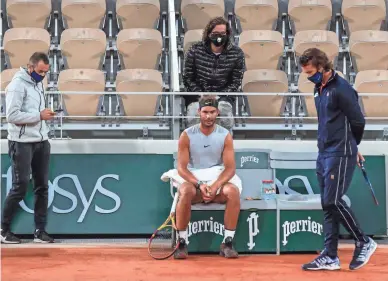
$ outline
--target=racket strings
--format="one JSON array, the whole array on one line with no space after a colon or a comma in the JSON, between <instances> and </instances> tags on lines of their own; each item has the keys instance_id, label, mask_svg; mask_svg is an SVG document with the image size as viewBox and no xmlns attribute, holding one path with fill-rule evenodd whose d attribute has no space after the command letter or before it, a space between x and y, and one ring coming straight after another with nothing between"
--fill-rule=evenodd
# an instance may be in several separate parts
<instances>
[{"instance_id":1,"label":"racket strings","mask_svg":"<svg viewBox=\"0 0 388 281\"><path fill-rule=\"evenodd\" d=\"M153 236L150 242L149 248L149 252L151 256L157 259L162 259L167 257L171 255L175 249L176 244L174 238L174 229L171 225L167 225L156 231L156 232Z\"/></svg>"}]
</instances>

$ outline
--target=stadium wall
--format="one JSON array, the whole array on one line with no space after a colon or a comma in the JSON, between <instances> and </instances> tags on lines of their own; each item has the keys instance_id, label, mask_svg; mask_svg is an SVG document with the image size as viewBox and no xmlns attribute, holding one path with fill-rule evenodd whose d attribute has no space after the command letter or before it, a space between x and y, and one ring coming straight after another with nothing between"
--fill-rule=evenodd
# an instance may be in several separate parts
<instances>
[{"instance_id":1,"label":"stadium wall","mask_svg":"<svg viewBox=\"0 0 388 281\"><path fill-rule=\"evenodd\" d=\"M46 230L54 234L87 234L91 235L110 234L128 234L135 235L151 233L165 219L172 201L169 184L161 181L161 174L174 167L173 154L177 149L177 141L167 140L88 140L51 140L52 152L49 187L49 222ZM375 235L387 235L387 203L388 146L385 142L365 141L360 145L360 149L366 157L366 167L380 202L380 206L375 206L360 171L356 171L349 194L350 201L366 232ZM284 190L292 190L301 194L320 192L316 182L313 157L307 166L302 167L297 164L291 169L274 169L276 176L276 184ZM267 149L280 155L294 154L296 160L305 154L317 154L316 141L279 141L235 140L235 150L245 150L248 154L257 149ZM14 223L14 232L20 234L30 234L33 230L33 194L30 188L25 200L20 203L21 209ZM7 140L1 140L2 203L10 189L12 178L8 154ZM240 159L236 159L236 164L240 165Z\"/></svg>"}]
</instances>

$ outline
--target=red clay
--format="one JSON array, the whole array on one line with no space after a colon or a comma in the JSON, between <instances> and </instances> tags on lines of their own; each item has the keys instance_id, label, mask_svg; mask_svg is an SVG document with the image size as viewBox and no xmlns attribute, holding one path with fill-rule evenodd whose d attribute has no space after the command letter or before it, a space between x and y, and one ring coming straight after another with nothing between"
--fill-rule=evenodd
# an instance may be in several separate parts
<instances>
[{"instance_id":1,"label":"red clay","mask_svg":"<svg viewBox=\"0 0 388 281\"><path fill-rule=\"evenodd\" d=\"M251 281L255 280L278 281L336 281L381 281L386 280L388 273L388 248L378 248L368 265L357 271L349 271L348 266L352 253L352 249L340 249L340 256L343 270L334 272L305 272L300 269L301 264L311 260L316 255L292 255L268 256L261 255L241 256L236 260L227 260L216 255L209 256L191 255L188 260L176 261L172 259L161 261L154 260L149 257L146 249L124 248L2 248L2 281L141 281L176 281L180 280L189 281Z\"/></svg>"}]
</instances>

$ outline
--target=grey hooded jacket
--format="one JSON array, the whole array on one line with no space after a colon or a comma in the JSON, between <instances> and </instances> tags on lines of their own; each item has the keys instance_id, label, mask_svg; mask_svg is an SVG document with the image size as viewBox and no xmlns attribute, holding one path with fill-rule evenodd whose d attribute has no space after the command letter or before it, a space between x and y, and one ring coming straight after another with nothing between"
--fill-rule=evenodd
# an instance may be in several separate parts
<instances>
[{"instance_id":1,"label":"grey hooded jacket","mask_svg":"<svg viewBox=\"0 0 388 281\"><path fill-rule=\"evenodd\" d=\"M45 99L43 83L36 83L24 68L21 68L14 76L12 80L5 89L6 101L6 116L8 124L8 140L27 143L28 142L40 142L48 139L48 126L46 125L46 121L40 119L40 113L45 107Z\"/></svg>"}]
</instances>

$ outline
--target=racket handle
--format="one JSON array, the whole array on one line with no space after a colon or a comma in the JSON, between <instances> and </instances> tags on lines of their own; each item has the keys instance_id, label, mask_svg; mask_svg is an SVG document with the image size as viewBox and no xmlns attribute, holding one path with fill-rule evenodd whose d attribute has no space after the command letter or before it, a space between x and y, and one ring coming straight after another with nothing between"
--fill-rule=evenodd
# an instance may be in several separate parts
<instances>
[{"instance_id":1,"label":"racket handle","mask_svg":"<svg viewBox=\"0 0 388 281\"><path fill-rule=\"evenodd\" d=\"M176 213L175 212L178 200L179 195L178 191L177 191L174 196L174 199L171 207L170 214Z\"/></svg>"}]
</instances>

